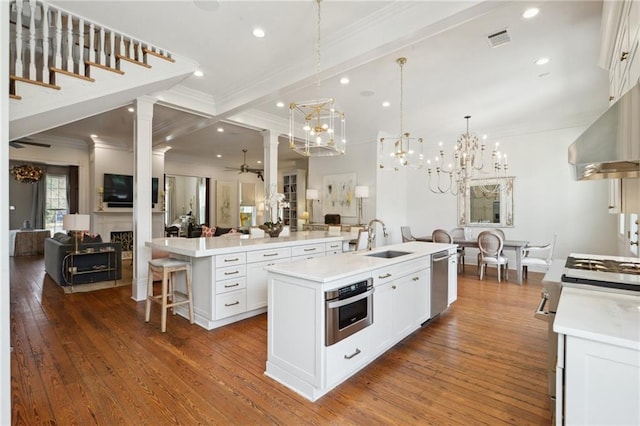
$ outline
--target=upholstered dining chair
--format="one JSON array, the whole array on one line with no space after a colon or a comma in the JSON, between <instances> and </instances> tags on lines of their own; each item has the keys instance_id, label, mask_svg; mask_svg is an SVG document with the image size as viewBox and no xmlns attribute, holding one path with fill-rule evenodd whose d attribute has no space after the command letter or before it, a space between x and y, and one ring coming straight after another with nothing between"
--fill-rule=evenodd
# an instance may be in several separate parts
<instances>
[{"instance_id":1,"label":"upholstered dining chair","mask_svg":"<svg viewBox=\"0 0 640 426\"><path fill-rule=\"evenodd\" d=\"M416 239L412 234L409 226L401 226L401 231L402 241L404 242L415 241Z\"/></svg>"},{"instance_id":2,"label":"upholstered dining chair","mask_svg":"<svg viewBox=\"0 0 640 426\"><path fill-rule=\"evenodd\" d=\"M498 282L501 282L501 270L504 265L505 269L505 280L508 280L508 258L502 254L503 244L503 240L499 234L494 231L483 231L478 236L478 247L480 251L480 280L482 280L488 264L491 265L496 266Z\"/></svg>"},{"instance_id":3,"label":"upholstered dining chair","mask_svg":"<svg viewBox=\"0 0 640 426\"><path fill-rule=\"evenodd\" d=\"M436 243L449 243L449 244L453 242L453 239L449 232L443 229L437 229L432 232L432 241Z\"/></svg>"},{"instance_id":4,"label":"upholstered dining chair","mask_svg":"<svg viewBox=\"0 0 640 426\"><path fill-rule=\"evenodd\" d=\"M551 263L557 238L557 234L554 234L552 242L541 246L526 246L523 251L523 257L521 262L522 266L523 277L527 278L529 266L539 267L547 271Z\"/></svg>"},{"instance_id":5,"label":"upholstered dining chair","mask_svg":"<svg viewBox=\"0 0 640 426\"><path fill-rule=\"evenodd\" d=\"M466 255L464 247L457 247L458 261L458 272L464 272L465 266L465 255ZM463 240L466 239L465 234L464 228L460 227L452 229L449 233L454 240L457 239Z\"/></svg>"}]
</instances>

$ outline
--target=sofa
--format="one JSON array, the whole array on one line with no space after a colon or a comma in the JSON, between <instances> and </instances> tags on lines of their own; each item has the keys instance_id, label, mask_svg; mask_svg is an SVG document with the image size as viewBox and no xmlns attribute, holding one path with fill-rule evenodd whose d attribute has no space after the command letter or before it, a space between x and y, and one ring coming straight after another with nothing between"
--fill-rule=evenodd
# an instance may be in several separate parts
<instances>
[{"instance_id":1,"label":"sofa","mask_svg":"<svg viewBox=\"0 0 640 426\"><path fill-rule=\"evenodd\" d=\"M95 269L94 273L80 274L73 276L73 285L118 279L122 279L122 251L120 243L91 242L84 242L79 245L79 250L86 252L91 249L93 252L82 255L73 257L73 262L69 267L75 267L78 271ZM65 257L73 251L73 244L70 237L64 238L67 234L58 233L51 238L47 238L44 242L45 272L59 285L64 286L70 285L65 278L63 274L63 264ZM115 271L101 271L100 268L107 262L107 256L111 256L108 261L115 261Z\"/></svg>"}]
</instances>

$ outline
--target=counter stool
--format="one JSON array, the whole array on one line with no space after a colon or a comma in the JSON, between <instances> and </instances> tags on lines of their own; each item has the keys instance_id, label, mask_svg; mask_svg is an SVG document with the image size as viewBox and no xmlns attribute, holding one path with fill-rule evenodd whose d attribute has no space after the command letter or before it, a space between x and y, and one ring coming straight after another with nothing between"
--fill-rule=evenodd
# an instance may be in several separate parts
<instances>
[{"instance_id":1,"label":"counter stool","mask_svg":"<svg viewBox=\"0 0 640 426\"><path fill-rule=\"evenodd\" d=\"M189 261L170 258L158 258L149 261L148 279L145 323L150 321L151 301L156 302L162 306L161 319L161 331L166 332L166 323L167 309L171 307L175 316L175 306L179 306L185 304L189 304L189 315L190 323L194 324L194 316L192 296L191 265ZM175 290L175 273L184 271L186 275L186 294ZM153 282L153 276L155 272L162 274L162 289L160 295L154 295ZM187 298L183 300L177 300L176 295ZM167 302L169 298L171 303Z\"/></svg>"}]
</instances>

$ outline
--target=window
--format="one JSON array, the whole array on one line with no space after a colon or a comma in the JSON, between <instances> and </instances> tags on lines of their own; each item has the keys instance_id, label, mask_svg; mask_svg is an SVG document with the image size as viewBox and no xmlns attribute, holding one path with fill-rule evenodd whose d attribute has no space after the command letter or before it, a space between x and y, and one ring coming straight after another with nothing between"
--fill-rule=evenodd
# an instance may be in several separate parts
<instances>
[{"instance_id":1,"label":"window","mask_svg":"<svg viewBox=\"0 0 640 426\"><path fill-rule=\"evenodd\" d=\"M46 174L46 194L45 217L45 229L49 229L52 234L63 231L63 216L69 213L68 192L68 182L67 175Z\"/></svg>"}]
</instances>

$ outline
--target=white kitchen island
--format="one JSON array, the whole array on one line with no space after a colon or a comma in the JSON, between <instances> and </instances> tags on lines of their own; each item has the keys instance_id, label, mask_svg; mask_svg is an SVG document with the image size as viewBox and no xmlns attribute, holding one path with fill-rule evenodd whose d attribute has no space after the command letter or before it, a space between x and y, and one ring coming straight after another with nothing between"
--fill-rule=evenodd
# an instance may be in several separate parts
<instances>
[{"instance_id":1,"label":"white kitchen island","mask_svg":"<svg viewBox=\"0 0 640 426\"><path fill-rule=\"evenodd\" d=\"M351 376L419 327L433 316L430 311L431 271L431 254L445 251L455 257L456 245L419 242L409 242L380 248L369 252L344 253L336 256L268 266L268 356L265 374L313 401L319 398ZM369 279L373 281L373 324L334 344L326 347L325 332L326 318L325 292ZM454 262L453 273L448 275L449 295L457 295L457 276ZM409 253L395 258L373 257L371 253L398 251ZM455 300L455 296L449 298L449 304Z\"/></svg>"},{"instance_id":2,"label":"white kitchen island","mask_svg":"<svg viewBox=\"0 0 640 426\"><path fill-rule=\"evenodd\" d=\"M226 236L201 238L160 238L145 242L146 246L156 250L167 252L173 257L190 260L192 267L193 297L195 320L197 324L208 330L263 313L267 310L267 274L265 266L342 253L343 249L348 248L348 242L353 238L349 232L334 236L322 231L305 231L291 233L289 237L265 238L251 238L247 235L238 234ZM176 310L181 315L187 317L186 307L182 306ZM184 287L184 281L178 281L177 288Z\"/></svg>"}]
</instances>

